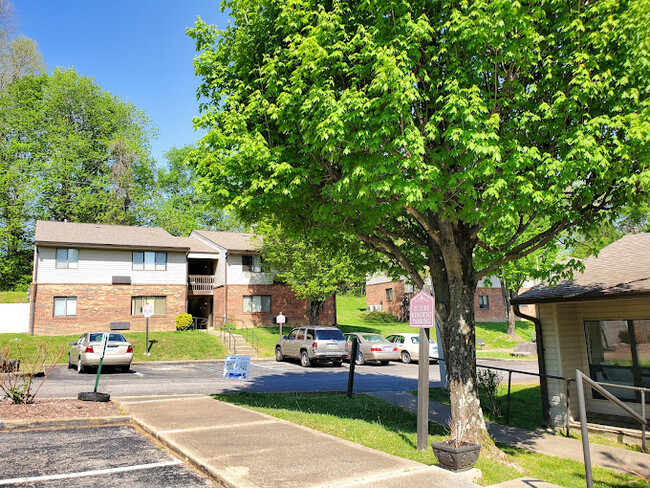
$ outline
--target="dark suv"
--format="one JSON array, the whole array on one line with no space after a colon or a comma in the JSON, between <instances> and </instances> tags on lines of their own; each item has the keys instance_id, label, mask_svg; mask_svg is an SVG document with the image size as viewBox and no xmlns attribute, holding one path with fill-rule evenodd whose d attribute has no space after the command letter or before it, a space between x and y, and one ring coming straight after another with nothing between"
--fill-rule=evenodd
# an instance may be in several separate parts
<instances>
[{"instance_id":1,"label":"dark suv","mask_svg":"<svg viewBox=\"0 0 650 488\"><path fill-rule=\"evenodd\" d=\"M317 326L305 326L292 329L290 333L277 341L275 349L276 361L282 361L286 358L300 359L302 367L308 367L315 361L332 361L334 365L340 366L343 360L348 358L348 352L345 338L339 329L335 327Z\"/></svg>"}]
</instances>

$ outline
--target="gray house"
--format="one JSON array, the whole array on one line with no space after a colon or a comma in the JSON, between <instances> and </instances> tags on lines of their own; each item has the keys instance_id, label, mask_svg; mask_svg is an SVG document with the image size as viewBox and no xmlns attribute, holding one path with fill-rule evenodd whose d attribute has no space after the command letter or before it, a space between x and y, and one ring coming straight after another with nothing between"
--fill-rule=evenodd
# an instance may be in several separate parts
<instances>
[{"instance_id":1,"label":"gray house","mask_svg":"<svg viewBox=\"0 0 650 488\"><path fill-rule=\"evenodd\" d=\"M596 381L631 386L650 387L650 234L627 235L603 249L597 257L589 257L584 262L584 273L576 272L572 281L563 281L552 287L541 285L532 288L513 299L513 305L534 304L537 308L536 327L538 331L538 345L540 370L552 375L575 378L576 368ZM542 393L546 392L549 423L553 426L562 426L566 419L566 397L565 382L549 378L542 386ZM590 421L609 423L623 411L587 387L586 396L587 410ZM640 395L634 391L613 387L608 390L636 411L641 412ZM569 415L573 418L578 418L577 392L575 383L571 383ZM649 393L645 403L650 402Z\"/></svg>"}]
</instances>

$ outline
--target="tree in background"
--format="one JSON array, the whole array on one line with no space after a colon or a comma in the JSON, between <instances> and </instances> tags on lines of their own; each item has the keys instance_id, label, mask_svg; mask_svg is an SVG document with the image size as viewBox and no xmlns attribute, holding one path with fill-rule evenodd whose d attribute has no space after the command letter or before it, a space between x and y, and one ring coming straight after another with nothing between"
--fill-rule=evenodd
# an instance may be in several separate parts
<instances>
[{"instance_id":1,"label":"tree in background","mask_svg":"<svg viewBox=\"0 0 650 488\"><path fill-rule=\"evenodd\" d=\"M243 231L243 226L233 218L212 203L208 194L195 187L198 178L190 162L196 148L193 144L180 148L172 148L164 154L167 164L158 168L155 175L155 191L151 193L140 210L143 220L152 225L161 227L172 234L178 236L186 236L195 229L229 231Z\"/></svg>"},{"instance_id":2,"label":"tree in background","mask_svg":"<svg viewBox=\"0 0 650 488\"><path fill-rule=\"evenodd\" d=\"M233 206L247 222L262 221L270 215L289 232L299 234L305 226L321 237L354 236L404 269L417 288L424 286L423 272L431 273L450 390L452 430L467 442L488 438L476 388L474 296L479 279L495 275L504 265L538 251L565 232L596 224L615 208L640 198L648 187L650 52L648 0L575 2L555 0L522 4L514 2L387 1L383 2L238 0L223 2L233 21L223 32L198 20L190 32L200 53L195 59L195 71L203 79L197 93L206 100L196 126L210 130L200 144L205 153L197 168L217 200Z\"/></svg>"},{"instance_id":3,"label":"tree in background","mask_svg":"<svg viewBox=\"0 0 650 488\"><path fill-rule=\"evenodd\" d=\"M8 0L0 0L0 92L5 90L8 85L18 79L26 76L30 76L45 72L45 65L41 54L35 41L24 36L11 37L14 31L13 6Z\"/></svg>"},{"instance_id":4,"label":"tree in background","mask_svg":"<svg viewBox=\"0 0 650 488\"><path fill-rule=\"evenodd\" d=\"M153 133L149 120L144 113L131 104L103 90L93 81L72 70L55 69L51 75L26 76L10 83L0 97L0 290L29 284L32 259L33 229L35 219L114 224L137 224L140 220L137 208L153 188L153 162L149 155L149 140Z\"/></svg>"},{"instance_id":5,"label":"tree in background","mask_svg":"<svg viewBox=\"0 0 650 488\"><path fill-rule=\"evenodd\" d=\"M318 243L306 236L299 238L284 234L280 227L268 225L255 226L255 233L262 238L262 248L261 252L265 267L277 277L289 285L297 298L309 300L310 308L309 324L319 325L319 318L326 300L336 293L340 289L365 279L365 268L359 252L350 242Z\"/></svg>"}]
</instances>

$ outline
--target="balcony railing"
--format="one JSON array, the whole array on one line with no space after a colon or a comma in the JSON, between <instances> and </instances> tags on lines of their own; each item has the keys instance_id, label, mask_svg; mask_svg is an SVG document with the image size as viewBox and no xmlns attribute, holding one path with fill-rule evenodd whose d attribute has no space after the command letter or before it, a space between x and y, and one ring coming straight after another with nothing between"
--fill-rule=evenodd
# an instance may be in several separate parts
<instances>
[{"instance_id":1,"label":"balcony railing","mask_svg":"<svg viewBox=\"0 0 650 488\"><path fill-rule=\"evenodd\" d=\"M188 275L188 289L191 293L195 294L199 294L209 295L213 293L213 290L215 279L214 275Z\"/></svg>"}]
</instances>

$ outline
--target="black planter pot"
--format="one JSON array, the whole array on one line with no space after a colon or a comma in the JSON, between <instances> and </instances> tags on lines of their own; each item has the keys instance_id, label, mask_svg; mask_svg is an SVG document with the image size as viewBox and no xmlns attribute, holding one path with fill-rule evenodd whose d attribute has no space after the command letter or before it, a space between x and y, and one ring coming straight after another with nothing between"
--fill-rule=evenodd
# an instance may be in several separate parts
<instances>
[{"instance_id":1,"label":"black planter pot","mask_svg":"<svg viewBox=\"0 0 650 488\"><path fill-rule=\"evenodd\" d=\"M477 444L462 443L459 447L454 447L451 440L431 444L433 451L439 463L445 468L452 471L459 472L465 471L471 469L474 465L479 457L481 446Z\"/></svg>"}]
</instances>

